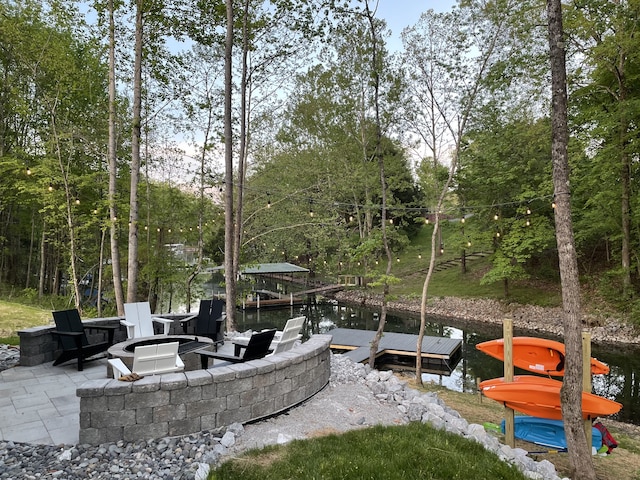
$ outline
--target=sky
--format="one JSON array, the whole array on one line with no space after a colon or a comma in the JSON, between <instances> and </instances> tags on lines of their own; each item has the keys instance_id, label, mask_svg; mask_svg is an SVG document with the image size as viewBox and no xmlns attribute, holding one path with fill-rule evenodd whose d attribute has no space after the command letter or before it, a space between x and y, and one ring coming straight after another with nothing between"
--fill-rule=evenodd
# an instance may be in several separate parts
<instances>
[{"instance_id":1,"label":"sky","mask_svg":"<svg viewBox=\"0 0 640 480\"><path fill-rule=\"evenodd\" d=\"M388 28L392 31L392 37L390 40L390 49L395 49L399 50L401 47L400 35L403 29L416 23L423 12L432 9L436 12L441 12L450 11L457 2L456 0L379 0L378 8L376 13L376 17L384 19L387 23ZM373 0L370 4L372 9L376 6Z\"/></svg>"}]
</instances>

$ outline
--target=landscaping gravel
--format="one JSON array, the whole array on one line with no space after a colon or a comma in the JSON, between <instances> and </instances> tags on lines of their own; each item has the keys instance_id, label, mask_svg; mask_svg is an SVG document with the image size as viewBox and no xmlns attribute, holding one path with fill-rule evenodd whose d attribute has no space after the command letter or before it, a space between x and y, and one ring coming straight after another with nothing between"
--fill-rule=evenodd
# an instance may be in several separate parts
<instances>
[{"instance_id":1,"label":"landscaping gravel","mask_svg":"<svg viewBox=\"0 0 640 480\"><path fill-rule=\"evenodd\" d=\"M396 425L414 421L427 422L438 428L464 436L480 443L506 461L514 464L531 479L558 480L554 465L546 460L536 462L523 450L503 445L480 425L469 424L433 393L423 394L409 387L390 372L379 372L342 356L331 354L331 381L327 387L304 403L276 416L246 425L234 424L217 431L206 431L193 435L128 443L121 442L98 445L66 445L52 446L0 441L0 479L166 479L206 479L210 469L225 459L239 454L248 449L273 444L279 444L332 432L339 432L378 424ZM7 348L0 348L0 365L4 356L13 353Z\"/></svg>"}]
</instances>

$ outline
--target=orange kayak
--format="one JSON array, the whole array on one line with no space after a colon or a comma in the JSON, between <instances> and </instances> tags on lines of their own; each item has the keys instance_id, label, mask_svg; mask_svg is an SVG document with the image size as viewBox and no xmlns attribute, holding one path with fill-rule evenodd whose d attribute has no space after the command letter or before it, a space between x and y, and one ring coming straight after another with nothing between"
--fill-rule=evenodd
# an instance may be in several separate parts
<instances>
[{"instance_id":1,"label":"orange kayak","mask_svg":"<svg viewBox=\"0 0 640 480\"><path fill-rule=\"evenodd\" d=\"M528 415L549 419L562 419L560 403L560 394L561 382L539 377L531 377L528 381L508 382L510 383L496 382L484 387L481 392L489 398L497 401L512 409ZM586 392L582 392L582 411L584 419L615 414L623 407L620 403ZM541 379L539 382L530 379Z\"/></svg>"},{"instance_id":2,"label":"orange kayak","mask_svg":"<svg viewBox=\"0 0 640 480\"><path fill-rule=\"evenodd\" d=\"M529 384L533 389L537 385L543 384L560 387L562 386L562 382L547 377L543 377L527 375L517 375L513 377L513 383L524 384ZM504 377L497 378L489 379L480 382L478 386L480 390L496 385L504 384Z\"/></svg>"},{"instance_id":3,"label":"orange kayak","mask_svg":"<svg viewBox=\"0 0 640 480\"><path fill-rule=\"evenodd\" d=\"M513 364L517 367L531 372L555 376L564 376L565 347L563 343L546 339L534 337L513 337ZM480 343L476 345L477 349L504 362L504 339L501 338ZM609 374L609 366L592 357L591 362L591 374Z\"/></svg>"}]
</instances>

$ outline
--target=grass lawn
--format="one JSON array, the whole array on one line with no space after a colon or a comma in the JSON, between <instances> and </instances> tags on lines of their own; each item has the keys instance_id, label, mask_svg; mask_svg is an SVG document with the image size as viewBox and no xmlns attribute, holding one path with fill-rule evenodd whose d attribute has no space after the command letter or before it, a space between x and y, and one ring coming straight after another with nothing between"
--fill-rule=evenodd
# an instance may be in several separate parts
<instances>
[{"instance_id":1,"label":"grass lawn","mask_svg":"<svg viewBox=\"0 0 640 480\"><path fill-rule=\"evenodd\" d=\"M514 467L501 461L479 444L456 435L435 429L425 424L416 422L402 426L377 426L361 430L355 430L339 435L334 434L308 440L294 441L284 446L274 446L248 452L242 456L228 461L210 474L209 480L359 479L383 479L387 480L426 479L488 479L526 479L524 475Z\"/></svg>"},{"instance_id":2,"label":"grass lawn","mask_svg":"<svg viewBox=\"0 0 640 480\"><path fill-rule=\"evenodd\" d=\"M52 322L51 311L40 308L7 301L0 301L0 342L14 344L18 343L17 331L23 329L35 326L47 325Z\"/></svg>"}]
</instances>

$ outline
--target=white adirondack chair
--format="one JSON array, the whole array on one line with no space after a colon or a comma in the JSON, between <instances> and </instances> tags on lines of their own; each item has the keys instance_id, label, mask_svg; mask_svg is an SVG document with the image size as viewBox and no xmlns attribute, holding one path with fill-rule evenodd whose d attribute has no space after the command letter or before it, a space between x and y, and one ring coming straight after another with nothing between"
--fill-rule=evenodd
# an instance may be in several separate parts
<instances>
[{"instance_id":1,"label":"white adirondack chair","mask_svg":"<svg viewBox=\"0 0 640 480\"><path fill-rule=\"evenodd\" d=\"M163 335L168 335L172 322L174 321L156 316L152 316L150 308L149 302L138 302L134 303L125 303L124 307L125 311L125 319L119 322L127 328L127 339L155 336L153 321L163 325Z\"/></svg>"},{"instance_id":2,"label":"white adirondack chair","mask_svg":"<svg viewBox=\"0 0 640 480\"><path fill-rule=\"evenodd\" d=\"M296 341L302 338L300 332L306 319L307 318L303 316L288 319L282 331L276 331L274 338L270 345L269 349L272 351L269 355L289 350L292 348ZM249 337L237 336L232 339L232 342L235 346L236 356L242 348L246 347L249 341Z\"/></svg>"},{"instance_id":3,"label":"white adirondack chair","mask_svg":"<svg viewBox=\"0 0 640 480\"><path fill-rule=\"evenodd\" d=\"M113 369L113 378L117 379L123 376L129 375L133 372L139 375L152 375L182 371L184 368L184 364L178 354L179 342L172 342L148 345L137 346L134 351L134 358L132 372L120 358L107 360Z\"/></svg>"}]
</instances>

